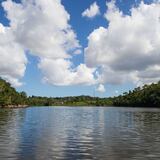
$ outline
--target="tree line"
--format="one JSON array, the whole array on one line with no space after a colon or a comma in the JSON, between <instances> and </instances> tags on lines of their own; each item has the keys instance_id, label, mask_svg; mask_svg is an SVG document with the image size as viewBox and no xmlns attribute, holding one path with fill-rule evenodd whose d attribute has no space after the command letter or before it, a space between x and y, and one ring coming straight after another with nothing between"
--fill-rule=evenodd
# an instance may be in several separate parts
<instances>
[{"instance_id":1,"label":"tree line","mask_svg":"<svg viewBox=\"0 0 160 160\"><path fill-rule=\"evenodd\" d=\"M160 82L151 84L149 85L145 85L142 87L135 88L133 91L126 92L122 95L116 97L104 98L94 97L82 95L83 96L79 96L59 97L47 97L33 96L29 96L24 92L17 92L9 83L4 80L0 78L0 106L3 107L10 105L15 105L15 106L19 105L38 106L66 106L64 105L71 106L112 106L112 105L116 106L120 106L147 107L160 107Z\"/></svg>"},{"instance_id":2,"label":"tree line","mask_svg":"<svg viewBox=\"0 0 160 160\"><path fill-rule=\"evenodd\" d=\"M4 80L0 78L0 105L1 107L11 105L16 105L14 106L21 105L25 105L27 102L27 94L24 92L20 92L20 93L16 91L13 87L11 87L10 83L9 83Z\"/></svg>"},{"instance_id":3,"label":"tree line","mask_svg":"<svg viewBox=\"0 0 160 160\"><path fill-rule=\"evenodd\" d=\"M160 81L157 83L153 83L149 85L145 85L142 87L138 87L136 88L132 91L126 92L119 96L112 99L113 105L118 106L131 106L136 107L160 107Z\"/></svg>"}]
</instances>

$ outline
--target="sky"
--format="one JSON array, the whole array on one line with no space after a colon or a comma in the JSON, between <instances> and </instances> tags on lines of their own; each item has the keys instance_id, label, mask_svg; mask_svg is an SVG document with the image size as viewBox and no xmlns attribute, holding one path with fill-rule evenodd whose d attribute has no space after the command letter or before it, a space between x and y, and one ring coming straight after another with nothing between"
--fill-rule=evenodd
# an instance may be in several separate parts
<instances>
[{"instance_id":1,"label":"sky","mask_svg":"<svg viewBox=\"0 0 160 160\"><path fill-rule=\"evenodd\" d=\"M9 82L19 91L25 91L28 95L47 96L57 97L62 96L69 96L86 95L103 97L116 96L136 87L155 82L160 81L160 2L157 0L108 0L58 0L0 0L0 76Z\"/></svg>"}]
</instances>

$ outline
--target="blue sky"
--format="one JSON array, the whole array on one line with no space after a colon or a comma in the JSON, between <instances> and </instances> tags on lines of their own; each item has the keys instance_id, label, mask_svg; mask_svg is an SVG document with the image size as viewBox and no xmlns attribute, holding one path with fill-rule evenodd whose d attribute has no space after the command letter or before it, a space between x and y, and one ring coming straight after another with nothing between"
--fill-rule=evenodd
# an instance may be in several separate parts
<instances>
[{"instance_id":1,"label":"blue sky","mask_svg":"<svg viewBox=\"0 0 160 160\"><path fill-rule=\"evenodd\" d=\"M96 57L92 57L91 61L88 57L90 53L90 47L92 50L92 45L94 45L94 40L86 38L92 34L95 29L98 29L96 34L100 33L101 27L105 30L104 34L108 32L106 29L108 29L109 22L118 23L117 28L121 21L114 21L114 16L111 15L109 20L104 17L104 15L107 11L106 3L114 3L112 0L112 2L104 0L62 0L59 5L64 6L65 10L70 16L70 18L67 23L71 26L71 30L73 30L77 36L74 41L78 40L81 47L81 54L72 54L71 62L74 67L75 68L82 64L86 64L87 67L90 66L95 68L100 66L106 68L110 70L107 76L112 76L111 73L118 74L123 74L125 76L133 72L131 76L132 78L138 71L138 75L143 75L142 70L147 74L152 71L149 70L149 65L144 64L146 68L141 68L135 69L135 67L130 70L125 65L125 70L121 71L115 69L118 65L119 69L122 65L117 62L117 66L113 66L108 62L107 57L105 62L102 60L94 62L98 65L93 66L92 62L94 59L98 59L98 55L103 55L108 53L110 48L113 52L113 49L109 45L109 49L103 53L99 53L98 48L95 52ZM27 43L29 42L21 37L20 40L25 42L22 45L19 41L17 34L14 36L18 39L16 43L20 44L20 48L25 46L25 55L28 62L25 66L25 70L23 76L18 77L23 84L22 86L16 87L18 91L25 91L29 95L52 96L54 97L61 96L91 95L92 97L96 89L96 96L104 97L113 96L117 95L134 88L138 84L134 84L132 80L125 80L121 83L112 83L110 79L104 78L106 80L102 80L94 84L83 84L76 82L69 83L69 85L56 85L56 81L51 78L49 79L46 74L46 68L44 68L43 61L41 65L40 62L40 58L42 62L42 56L38 56L42 53L36 54L30 52L35 52L34 48L28 47L32 45ZM118 13L123 12L123 15L131 15L130 8L138 8L140 4L141 0L116 0L114 8L119 9ZM5 9L7 11L4 11L4 5L0 9L0 22L4 27L9 26L14 31L13 26L10 26L9 21L12 21L14 18L13 10L12 12L10 8ZM88 8L95 2L99 6L100 14L92 17L92 18L82 16L82 13ZM150 0L145 0L142 6L142 12L143 10L143 5L151 5L153 2ZM103 85L106 90L100 93L97 88L98 88L99 84ZM105 37L106 38L106 44L103 45L108 47L107 42L111 42L109 38ZM45 82L42 82L43 77L47 78L49 83ZM144 82L138 77L143 77L141 76L134 78L140 82ZM2 78L4 74L1 70L1 65L0 67L0 75ZM9 82L11 80L7 79L9 73L7 71L7 75L4 76ZM12 14L7 20L6 15L9 13ZM20 3L22 1L16 0L15 3ZM154 62L156 66L159 65L158 62ZM146 80L143 84L151 81ZM5 5L9 7L9 2ZM119 19L123 21L123 16ZM115 28L110 27L110 31ZM134 43L132 45L138 46L140 46ZM124 36L127 36L127 33L124 33ZM52 71L48 71L47 73L52 73ZM24 31L28 29L24 27ZM124 47L123 43L120 47ZM102 71L104 75L107 73ZM0 3L5 2L1 0ZM153 39L149 37L148 40ZM102 39L104 43L105 41L105 39ZM117 55L119 52L113 54ZM88 47L87 51L84 50ZM102 46L101 50L104 51ZM27 14L27 8L25 12ZM63 17L57 17L60 19ZM138 62L142 64L142 61ZM41 67L36 67L40 65ZM136 23L136 20L133 21ZM116 78L118 79L118 77L113 77ZM100 41L97 43L101 43ZM115 44L115 48L117 47ZM141 52L138 54L142 54ZM140 56L140 58L144 56ZM43 59L44 61L44 54ZM156 53L156 47L155 50ZM156 77L158 79L160 78Z\"/></svg>"}]
</instances>

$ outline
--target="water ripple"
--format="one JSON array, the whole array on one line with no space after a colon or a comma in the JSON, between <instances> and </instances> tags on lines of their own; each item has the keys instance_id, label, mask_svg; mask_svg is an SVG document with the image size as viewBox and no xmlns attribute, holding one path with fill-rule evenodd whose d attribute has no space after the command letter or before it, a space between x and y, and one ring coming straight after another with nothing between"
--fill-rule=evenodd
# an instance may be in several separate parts
<instances>
[{"instance_id":1,"label":"water ripple","mask_svg":"<svg viewBox=\"0 0 160 160\"><path fill-rule=\"evenodd\" d=\"M160 109L128 108L118 108L110 107L106 108L102 107L87 107L83 108L79 107L34 107L32 108L9 110L0 110L0 160L53 160L57 159L64 160L75 160L82 159L89 160L93 159L98 160L140 160L160 160L160 154L159 150L160 144Z\"/></svg>"}]
</instances>

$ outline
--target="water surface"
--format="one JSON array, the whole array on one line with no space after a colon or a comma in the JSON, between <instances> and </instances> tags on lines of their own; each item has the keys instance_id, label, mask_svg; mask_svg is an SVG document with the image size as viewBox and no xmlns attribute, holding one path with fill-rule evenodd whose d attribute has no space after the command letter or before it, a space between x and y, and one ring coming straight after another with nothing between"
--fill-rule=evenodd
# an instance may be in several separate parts
<instances>
[{"instance_id":1,"label":"water surface","mask_svg":"<svg viewBox=\"0 0 160 160\"><path fill-rule=\"evenodd\" d=\"M0 109L0 160L53 160L58 159L71 160L82 159L89 160L91 159L100 160L160 160L160 109L131 108L101 107L32 107L24 109L4 110Z\"/></svg>"}]
</instances>

